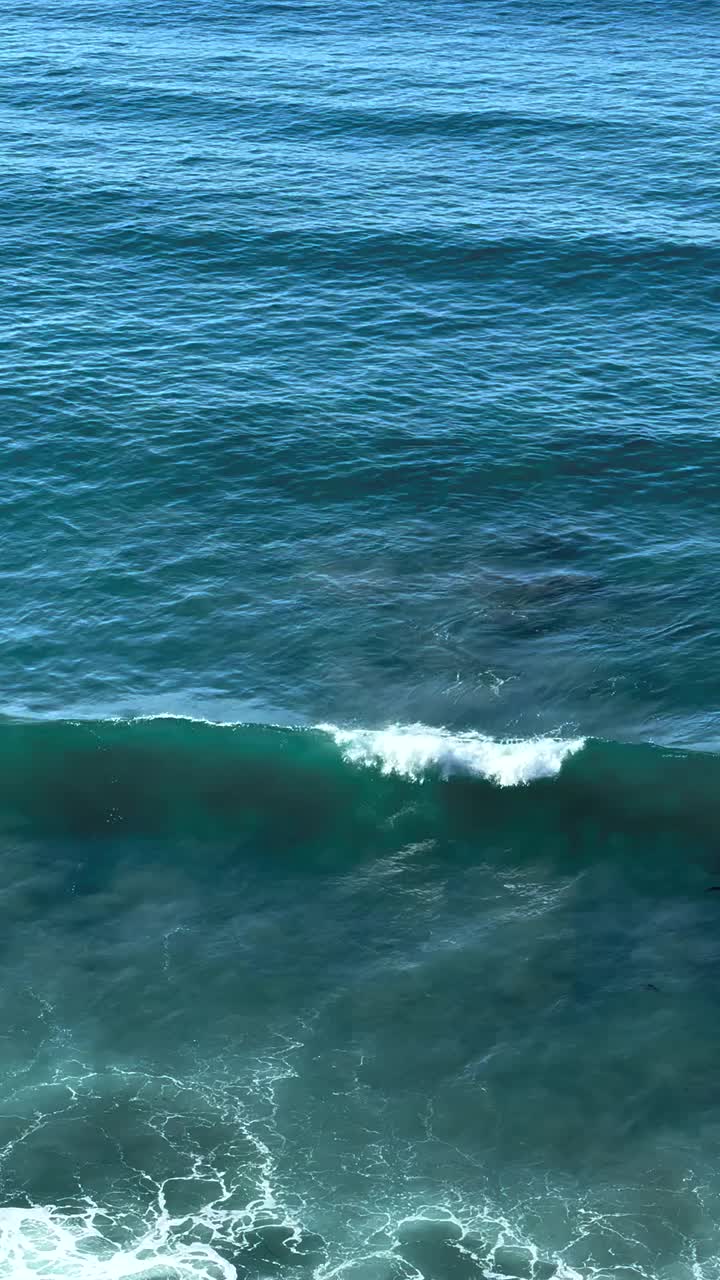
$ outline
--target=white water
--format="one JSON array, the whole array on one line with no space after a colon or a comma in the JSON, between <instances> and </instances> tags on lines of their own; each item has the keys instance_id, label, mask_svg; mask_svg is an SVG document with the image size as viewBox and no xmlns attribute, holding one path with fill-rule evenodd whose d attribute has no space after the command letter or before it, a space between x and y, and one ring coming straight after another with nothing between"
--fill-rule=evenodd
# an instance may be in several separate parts
<instances>
[{"instance_id":1,"label":"white water","mask_svg":"<svg viewBox=\"0 0 720 1280\"><path fill-rule=\"evenodd\" d=\"M567 758L582 749L586 739L558 739L546 737L530 739L499 741L473 731L457 733L421 725L393 726L381 730L343 729L326 723L317 728L331 735L348 763L380 768L382 772L419 780L429 770L438 770L444 778L456 774L477 775L502 786L513 786L556 775Z\"/></svg>"}]
</instances>

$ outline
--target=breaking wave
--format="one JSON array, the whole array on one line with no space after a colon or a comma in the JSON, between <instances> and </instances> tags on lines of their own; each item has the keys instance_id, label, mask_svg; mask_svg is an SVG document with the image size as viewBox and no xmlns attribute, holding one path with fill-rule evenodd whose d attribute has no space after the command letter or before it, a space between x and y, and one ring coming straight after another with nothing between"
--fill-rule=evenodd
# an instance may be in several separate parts
<instances>
[{"instance_id":1,"label":"breaking wave","mask_svg":"<svg viewBox=\"0 0 720 1280\"><path fill-rule=\"evenodd\" d=\"M396 774L418 782L428 770L436 770L445 778L458 774L474 775L502 786L513 786L556 775L567 758L581 750L585 743L584 738L560 739L547 737L502 741L474 732L454 733L417 724L408 726L393 726L382 730L342 729L332 725L319 725L321 730L330 734L348 763L376 767L384 774Z\"/></svg>"}]
</instances>

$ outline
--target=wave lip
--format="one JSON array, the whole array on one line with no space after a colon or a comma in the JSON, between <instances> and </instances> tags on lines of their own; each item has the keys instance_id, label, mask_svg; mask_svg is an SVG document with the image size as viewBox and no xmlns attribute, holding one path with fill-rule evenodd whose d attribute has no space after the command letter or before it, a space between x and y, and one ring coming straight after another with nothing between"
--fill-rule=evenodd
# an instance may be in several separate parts
<instances>
[{"instance_id":1,"label":"wave lip","mask_svg":"<svg viewBox=\"0 0 720 1280\"><path fill-rule=\"evenodd\" d=\"M331 724L319 724L317 729L331 735L346 762L380 769L386 775L396 774L418 782L427 771L438 771L445 779L455 774L478 776L505 787L521 785L537 779L557 776L566 758L583 749L585 738L566 739L549 737L498 740L474 731L456 733L419 724L390 726L384 729L343 729Z\"/></svg>"}]
</instances>

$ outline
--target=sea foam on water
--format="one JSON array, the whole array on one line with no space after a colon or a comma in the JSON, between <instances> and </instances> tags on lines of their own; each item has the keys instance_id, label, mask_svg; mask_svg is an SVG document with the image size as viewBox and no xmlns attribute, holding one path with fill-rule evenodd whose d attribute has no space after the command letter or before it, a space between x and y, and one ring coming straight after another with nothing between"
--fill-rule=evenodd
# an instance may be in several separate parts
<instances>
[{"instance_id":1,"label":"sea foam on water","mask_svg":"<svg viewBox=\"0 0 720 1280\"><path fill-rule=\"evenodd\" d=\"M436 770L444 777L460 774L480 776L501 786L513 786L556 775L567 758L581 750L585 743L585 738L566 739L547 737L501 741L474 731L452 733L445 729L416 724L406 726L396 725L383 729L344 729L328 724L317 726L332 736L347 762L379 768L384 774L394 774L418 781L428 771Z\"/></svg>"}]
</instances>

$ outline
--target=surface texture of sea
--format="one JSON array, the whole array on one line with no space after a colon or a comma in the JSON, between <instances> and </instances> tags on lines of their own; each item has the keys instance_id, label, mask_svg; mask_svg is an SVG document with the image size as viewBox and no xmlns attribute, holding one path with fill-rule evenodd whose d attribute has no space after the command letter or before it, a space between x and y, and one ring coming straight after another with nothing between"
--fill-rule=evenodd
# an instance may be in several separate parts
<instances>
[{"instance_id":1,"label":"surface texture of sea","mask_svg":"<svg viewBox=\"0 0 720 1280\"><path fill-rule=\"evenodd\" d=\"M720 892L720 468L717 381L720 286L720 13L715 3L518 0L6 0L0 44L0 511L2 515L0 693L0 1278L11 1280L715 1280L720 1278Z\"/></svg>"}]
</instances>

